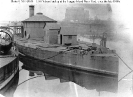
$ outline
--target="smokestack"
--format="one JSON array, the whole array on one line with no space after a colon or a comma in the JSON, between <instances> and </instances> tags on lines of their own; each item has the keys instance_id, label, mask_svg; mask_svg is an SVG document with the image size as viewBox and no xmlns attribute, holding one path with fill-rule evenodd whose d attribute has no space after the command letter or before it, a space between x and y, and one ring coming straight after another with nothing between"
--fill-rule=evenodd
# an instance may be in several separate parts
<instances>
[{"instance_id":1,"label":"smokestack","mask_svg":"<svg viewBox=\"0 0 133 97\"><path fill-rule=\"evenodd\" d=\"M29 8L29 17L34 16L34 5L30 5Z\"/></svg>"}]
</instances>

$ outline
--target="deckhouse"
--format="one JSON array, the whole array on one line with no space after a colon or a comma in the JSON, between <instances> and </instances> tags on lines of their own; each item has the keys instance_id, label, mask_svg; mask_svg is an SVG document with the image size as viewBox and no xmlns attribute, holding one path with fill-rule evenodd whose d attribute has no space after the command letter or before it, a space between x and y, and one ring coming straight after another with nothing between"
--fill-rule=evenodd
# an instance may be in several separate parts
<instances>
[{"instance_id":1,"label":"deckhouse","mask_svg":"<svg viewBox=\"0 0 133 97\"><path fill-rule=\"evenodd\" d=\"M47 23L54 23L58 22L44 15L42 14L44 13L40 13L40 12L35 15L34 14L34 6L32 5L30 6L29 7L29 15L30 17L29 18L22 21L23 22L24 30L24 37L32 39L41 40L45 39L44 38L44 34L45 35L44 29Z\"/></svg>"},{"instance_id":2,"label":"deckhouse","mask_svg":"<svg viewBox=\"0 0 133 97\"><path fill-rule=\"evenodd\" d=\"M69 45L73 45L77 44L77 34L76 29L70 26L70 27L60 25L57 21L50 18L46 16L41 13L40 12L35 15L34 14L34 6L32 5L30 6L29 7L29 18L22 21L23 23L23 34L24 38L36 40L43 41L46 43L51 44Z\"/></svg>"}]
</instances>

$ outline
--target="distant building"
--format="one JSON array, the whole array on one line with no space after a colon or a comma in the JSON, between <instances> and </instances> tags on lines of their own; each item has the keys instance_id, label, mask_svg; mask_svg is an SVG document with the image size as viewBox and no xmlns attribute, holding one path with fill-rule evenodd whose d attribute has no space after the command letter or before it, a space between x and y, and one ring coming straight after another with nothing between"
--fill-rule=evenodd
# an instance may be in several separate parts
<instances>
[{"instance_id":1,"label":"distant building","mask_svg":"<svg viewBox=\"0 0 133 97\"><path fill-rule=\"evenodd\" d=\"M96 15L99 20L108 20L108 18L111 18L112 13L112 9L110 4L104 4L98 5L100 4L96 5L98 4L89 4L85 6L75 7L71 7L66 9L65 18L64 20L69 22L82 23L87 23L91 21L89 20L95 20L95 17Z\"/></svg>"},{"instance_id":2,"label":"distant building","mask_svg":"<svg viewBox=\"0 0 133 97\"><path fill-rule=\"evenodd\" d=\"M90 20L90 14L89 10L84 10L84 12L85 16L84 14L85 22L87 21L85 20Z\"/></svg>"},{"instance_id":3,"label":"distant building","mask_svg":"<svg viewBox=\"0 0 133 97\"><path fill-rule=\"evenodd\" d=\"M22 22L18 21L10 21L8 25L6 26L10 27L10 31L13 33L18 35L19 36L23 37L24 36L22 32L23 32L23 26Z\"/></svg>"},{"instance_id":4,"label":"distant building","mask_svg":"<svg viewBox=\"0 0 133 97\"><path fill-rule=\"evenodd\" d=\"M89 20L89 11L88 10L84 10L84 8L80 7L70 7L72 8L67 8L66 11L65 17L65 21L72 22L83 23L87 20Z\"/></svg>"}]
</instances>

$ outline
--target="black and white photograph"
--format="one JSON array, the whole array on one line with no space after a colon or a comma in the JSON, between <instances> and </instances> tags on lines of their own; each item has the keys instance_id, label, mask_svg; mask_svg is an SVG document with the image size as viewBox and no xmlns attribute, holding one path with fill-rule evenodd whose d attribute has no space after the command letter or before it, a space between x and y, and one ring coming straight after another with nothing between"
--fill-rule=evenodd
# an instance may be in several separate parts
<instances>
[{"instance_id":1,"label":"black and white photograph","mask_svg":"<svg viewBox=\"0 0 133 97\"><path fill-rule=\"evenodd\" d=\"M133 16L132 12L133 6L133 0L1 0L0 3L0 97L133 97Z\"/></svg>"}]
</instances>

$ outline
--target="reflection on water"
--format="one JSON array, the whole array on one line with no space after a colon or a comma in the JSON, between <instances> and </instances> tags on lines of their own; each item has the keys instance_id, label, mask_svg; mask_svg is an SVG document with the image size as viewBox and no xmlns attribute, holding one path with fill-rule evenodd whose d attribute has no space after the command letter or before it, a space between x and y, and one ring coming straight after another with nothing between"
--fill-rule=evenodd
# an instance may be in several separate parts
<instances>
[{"instance_id":1,"label":"reflection on water","mask_svg":"<svg viewBox=\"0 0 133 97\"><path fill-rule=\"evenodd\" d=\"M89 78L88 83L83 83L87 85L88 85L88 89L85 89L85 88L71 82L60 83L60 81L59 79L49 80L45 80L45 78L44 76L35 78L35 79L30 80L17 87L17 89L15 92L14 97L100 97L98 96L103 97L133 97L132 88L133 84L132 77L133 74L131 73L118 83L117 83L117 79L112 79L108 77L98 76L94 75L90 75ZM118 54L122 57L127 64L132 68L132 57L133 57L131 53L132 53L132 49L130 49L132 46L131 47L129 42L129 44L121 42L120 43L116 43L110 42L110 48L116 49ZM123 64L121 60L119 60L119 79L129 72L130 70ZM21 70L20 73L19 84L27 79L32 78L29 76L29 72L25 70ZM118 84L118 92L116 93L113 92L117 91L117 86ZM19 64L22 65L22 63ZM128 49L126 49L127 47ZM37 76L36 74L35 76Z\"/></svg>"},{"instance_id":2,"label":"reflection on water","mask_svg":"<svg viewBox=\"0 0 133 97\"><path fill-rule=\"evenodd\" d=\"M84 76L86 75L79 75L79 77L76 77L80 79L81 78L82 79L83 77L84 81L80 84L84 84L82 85L86 87L86 89L91 90L97 89L95 90L99 92L103 91L117 93L118 87L118 77L114 77L102 76L94 74L87 74L85 78Z\"/></svg>"},{"instance_id":3,"label":"reflection on water","mask_svg":"<svg viewBox=\"0 0 133 97\"><path fill-rule=\"evenodd\" d=\"M94 96L99 96L99 92L102 93L100 92L104 91L115 94L115 93L112 92L117 92L118 85L117 78L113 78L109 77L100 76L93 74L89 74L91 75L87 75L87 79L89 79L90 80L86 80L81 84L85 84L87 87L87 89L71 82L60 83L60 79L48 80L46 80L44 76L35 78L35 79L30 80L24 83L19 86L18 87L14 95L16 97L21 97L22 94L23 96L24 97L44 97L42 96L49 97L80 97L84 95L87 95L85 96L83 97L87 97L89 96L86 96L90 94ZM32 77L29 76L29 72L26 70L22 70L20 73L20 78L19 83L23 82L23 81L28 79ZM82 75L80 75L79 78L82 78ZM36 73L35 76L37 76ZM21 64L22 66L22 63Z\"/></svg>"}]
</instances>

